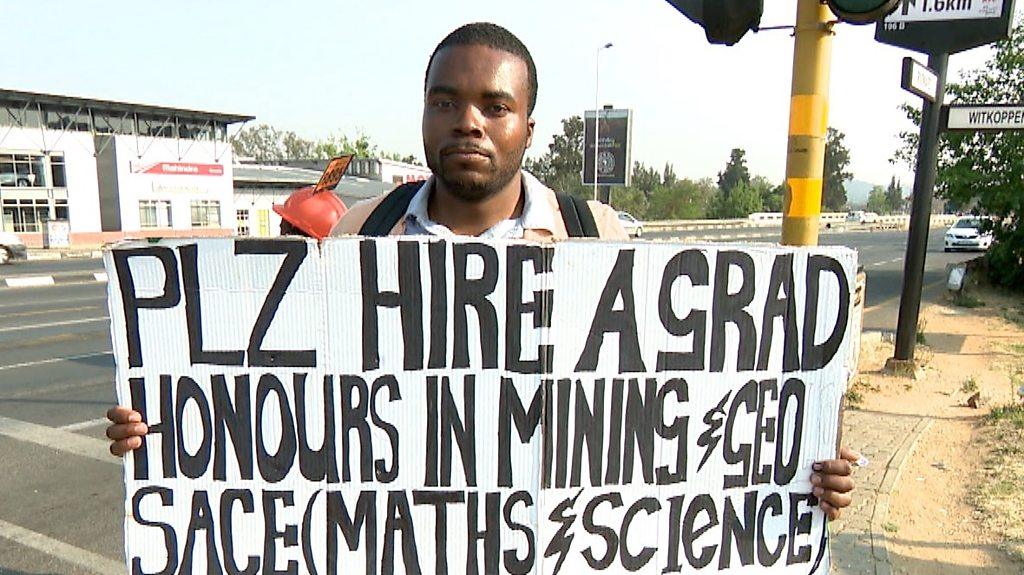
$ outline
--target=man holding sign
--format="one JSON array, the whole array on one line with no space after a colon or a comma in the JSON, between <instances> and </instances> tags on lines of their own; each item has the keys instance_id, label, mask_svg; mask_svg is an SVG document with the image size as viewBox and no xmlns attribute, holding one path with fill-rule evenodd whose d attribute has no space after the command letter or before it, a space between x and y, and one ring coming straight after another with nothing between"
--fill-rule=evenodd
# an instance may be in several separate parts
<instances>
[{"instance_id":1,"label":"man holding sign","mask_svg":"<svg viewBox=\"0 0 1024 575\"><path fill-rule=\"evenodd\" d=\"M722 518L722 558L719 565L729 566L729 541L740 546L739 556L744 567L754 560L744 549L753 549L755 523L762 525L780 516L784 521L787 516L789 533L787 555L782 559L784 543L780 542L772 550L759 541L758 559L761 565L775 565L778 561L790 565L810 563L810 547L801 544L810 537L810 513L805 508L816 500L828 518L837 518L842 507L850 504L852 462L858 457L846 448L839 459L818 460L811 465L810 488L803 487L803 494L793 491L784 499L776 493L757 499L761 485L789 486L801 463L796 456L801 448L793 433L782 424L796 418L798 422L811 416L803 412L805 389L808 398L818 392L814 388L816 373L827 366L830 373L836 372L839 345L848 335L842 313L835 319L832 333L839 338L827 358L819 352L826 345L816 343L815 334L822 335L824 311L819 318L817 309L825 309L826 298L842 307L847 275L853 269L848 253L842 265L824 255L758 252L753 258L735 250L685 250L671 255L678 247L667 245L648 254L647 268L656 269L663 280L663 299L656 296L656 284L651 286L650 294L632 292L633 250L619 250L614 262L602 268L608 272L606 285L580 285L589 270L577 270L581 278L566 274L570 278L553 297L564 301L572 298L572 285L579 285L579 292L587 295L587 301L597 301L597 314L591 319L557 315L572 309L563 304L557 305L552 330L577 321L588 321L590 336L585 344L560 336L568 348L582 344L584 349L577 355L573 350L558 357L580 357L566 368L556 363L563 372L596 373L608 362L601 357L601 345L608 334L622 349L627 349L631 330L617 319L624 316L627 307L634 306L634 300L659 312L642 317L645 322L639 326L640 335L646 325L666 330L672 336L682 336L688 319L704 317L699 326L690 327L695 355L698 344L702 350L708 338L710 352L709 368L700 354L699 365L656 368L657 371L695 371L689 390L696 404L698 395L706 395L700 401L711 401L709 393L721 391L696 378L723 383L723 394L730 374L774 369L781 345L772 345L771 329L779 319L785 328L785 368L776 369L792 376L775 380L768 378L746 384L700 409L707 409L707 432L685 436L685 417L676 416L676 424L666 424L667 412L688 404L686 382L678 377L658 382L654 377L644 380L635 377L608 381L608 401L603 394L590 399L579 382L575 386L561 383L551 387L551 395L535 385L536 391L523 397L515 395L523 393L502 379L502 393L500 400L486 395L498 388L495 386L476 386L478 398L487 397L510 409L500 410L500 416L474 424L481 429L498 425L498 479L494 480L500 487L509 487L512 461L510 451L519 439L526 443L531 423L537 429L541 412L529 398L553 402L557 396L558 444L545 446L545 457L556 462L554 470L549 465L544 472L546 487L552 480L555 488L576 494L557 504L548 516L547 507L543 513L550 522L561 523L562 528L549 533L551 537L536 549L529 543L527 555L536 566L541 560L535 551L541 551L557 573L572 543L572 528L587 530L596 540L605 539L604 557L598 558L590 546L584 556L592 568L607 561L609 566L617 548L616 529L593 524L596 510L622 507L627 510L615 489L605 493L592 492L574 508L582 490L572 491L579 486L583 449L589 454L589 489L610 489L632 483L636 474L651 477L644 488L653 494L641 498L630 506L619 526L622 528L621 550L623 564L650 564L652 554L632 555L626 533L628 526L637 517L655 517L658 510L671 520L671 529L682 529L683 549L679 549L679 532L669 533L672 544L664 550L667 569L677 572L682 554L691 565L709 565L702 560L708 554L707 546L697 556L691 555L696 540ZM557 273L572 266L556 267L564 262L558 252L544 252L534 246L497 244L497 249L481 245L467 245L455 236L544 241L573 235L597 235L605 239L626 239L625 233L608 207L593 203L581 204L560 202L554 192L520 169L524 150L531 142L534 121L530 117L537 97L536 70L527 50L512 34L494 25L465 25L439 43L426 70L423 126L424 148L433 177L424 184L404 189L401 186L387 198L353 206L335 228L335 236L361 232L372 235L433 235L453 238L449 245L440 244L442 250L430 250L428 242L409 241L398 259L378 249L371 240L360 242L356 256L363 263L371 262L373 267L362 267L361 285L336 292L347 299L354 294L363 300L354 304L364 312L364 322L372 320L375 332L383 314L379 310L398 300L396 292L386 292L379 286L376 270L393 272L394 266L420 265L421 261L430 263L430 272L398 274L399 277L414 277L429 284L432 299L436 281L443 281L446 270L445 258L457 258L462 254L464 269L468 250L483 263L480 278L468 278L466 268L454 281L455 301L465 303L455 314L465 325L467 306L476 308L481 342L467 343L465 337L451 346L479 347L485 364L493 358L497 365L497 342L514 342L518 349L523 338L510 330L517 329L523 334L530 328L521 318L525 315L535 314L535 328L544 322L539 311L527 312L527 307L538 303L521 301L523 290L522 263L532 263L532 276L542 275L545 258L554 257ZM743 475L736 479L736 486L748 487L750 496L735 499L698 495L684 500L682 495L669 497L687 481L686 466L655 468L653 444L677 447L679 453L692 446L700 446L706 457L700 461L697 475L717 446L726 453L724 462L712 459L710 469L723 469L742 461ZM452 433L456 441L441 448L440 459L452 461L453 452L472 452L471 419L468 419L473 396L471 376L466 378L461 394L447 387L447 375L442 375L443 382L435 374L426 375L430 398L442 397L440 408L432 399L424 400L428 413L427 425L434 425L440 418L441 434ZM425 310L430 312L430 348L426 367L459 370L478 357L466 351L461 360L457 349L454 359L444 352L444 329L433 330L433 303L424 306L424 291L416 291L420 299L402 297L402 329L407 327L423 335ZM396 556L394 532L399 532L407 572L417 565L415 542L412 541L413 526L402 510L410 505L401 489L388 491L385 554ZM142 446L142 438L149 431L140 413L119 405L108 412L111 423L107 436L113 440L111 451L118 456ZM609 467L601 474L601 433L591 433L581 422L597 422L603 416L597 409L608 403L609 436L637 444L639 462L634 473L633 451L614 454L608 444ZM410 402L419 391L415 387L401 387L390 375L384 375L370 387L358 374L341 375L353 390ZM504 531L532 533L531 528L520 520L521 511L528 503L521 490L505 500L504 516L500 505L506 492L495 492L495 513L504 517ZM414 504L436 507L437 529L442 529L445 506L462 504L461 491L410 490ZM696 299L691 300L692 312L685 320L672 308L672 290L687 282L680 280L687 276L690 287L706 286L700 297L707 300L714 294L714 302L707 302L707 311L699 311ZM474 541L486 537L482 544L488 562L503 557L506 571L516 572L510 566L523 567L515 550L499 554L500 547L488 544L492 493L486 493L487 531L470 530ZM367 349L377 350L378 335L369 336L344 333L337 341L361 341L362 357L353 356L368 372L380 369L382 363L395 360L375 351L367 356ZM366 403L358 403L361 424L369 435L371 431L385 431L396 443L398 437L418 436L416 433L391 433L395 429L375 412L367 413ZM360 494L355 518L345 515L342 529L351 549L358 547L358 531L348 541L353 521L369 521L370 500L375 495L369 490L366 506ZM148 307L177 305L169 278L176 277L174 254L167 253L166 298L145 300ZM743 448L741 439L729 440L730 434L738 431L745 416L756 422L758 438L753 445ZM399 349L410 372L423 368L427 353L421 336L418 352ZM797 349L798 306L794 291L799 284L807 317L803 322L804 351ZM740 330L737 357L723 345L716 351L717 342L725 342L726 323ZM495 300L509 303L503 310L507 321L499 321L489 308L486 296L504 289L509 295L495 296ZM646 362L638 355L633 358L639 366L622 368L622 355L617 372L649 373L655 367L649 356ZM375 479L383 483L394 480L397 469L387 469L383 462L377 470L378 478L372 471L367 458L368 482ZM775 450L778 463L772 476L770 467L759 467L759 448ZM601 252L600 246L571 248L560 253L575 258L575 266L580 264L580 257ZM428 449L428 459L433 462L427 468L427 487L437 488L437 453ZM188 542L209 522L205 512L193 512L198 519L189 526ZM267 376L267 394L284 401L286 390ZM512 354L506 348L505 361L517 366L525 350L523 347ZM483 340L484 324L493 329L495 335L512 333L513 337ZM539 371L519 370L524 382L538 380L532 374L551 373L541 368ZM736 294L729 291L730 278L740 274L742 289ZM657 351L657 364L662 363L662 356L682 357L681 351ZM345 505L341 497L328 499L328 515L338 508L330 505ZM200 399L199 388L189 388L194 395L180 400L178 405ZM259 469L265 480L269 477L275 482L273 466ZM186 477L205 477L206 469L187 470ZM635 341L638 333L637 314L632 314L632 339ZM676 450L658 447L657 457L675 455ZM729 308L728 299L746 299L744 306ZM473 493L470 500L483 507L484 494ZM482 278L493 277L485 294L470 292L484 290ZM148 526L165 524L145 523L139 520L146 512L138 512L133 521ZM441 353L434 355L434 339L439 334ZM603 390L605 383L602 378L587 384ZM807 386L797 378L806 370L810 378ZM777 426L767 409L779 409ZM440 542L436 553L436 562L444 561ZM346 406L344 414L356 413L356 404ZM613 249L600 254L602 266ZM583 517L582 525L573 525L579 511ZM233 499L221 497L230 512ZM471 545L470 555L476 561L476 542ZM468 476L473 469L469 462L462 467ZM368 565L376 545L367 549ZM455 404L465 402L462 416ZM275 501L263 501L271 512ZM502 282L496 283L501 268L513 271L501 272ZM514 372L519 368L506 365L505 371ZM761 349L755 369L755 349ZM573 433L566 435L570 417ZM665 502L654 494L665 492ZM190 452L182 448L183 457L191 457ZM791 344L796 362L791 365ZM370 430L367 423L372 419L375 430ZM177 464L169 458L168 470ZM803 461L804 471L813 459ZM310 495L310 509L317 494ZM786 533L779 535L778 541L786 540ZM756 319L761 322L761 330L756 330ZM446 485L442 470L440 486ZM758 281L763 276L768 289ZM568 417L570 404L575 415ZM325 261L338 253L324 255ZM797 406L787 412L785 405ZM130 290L121 292L134 298ZM402 284L415 290L417 285ZM437 436L436 430L424 435ZM552 423L545 419L546 430ZM732 451L738 441L740 449ZM190 251L191 257L197 257L195 251ZM127 263L123 267L131 275ZM419 310L419 318L411 310ZM201 330L202 321L195 322ZM262 350L250 349L249 354ZM144 469L139 473L148 478ZM655 392L656 384L663 386ZM616 548L612 548L612 540L616 542ZM272 517L266 520L272 526Z\"/></svg>"}]
</instances>

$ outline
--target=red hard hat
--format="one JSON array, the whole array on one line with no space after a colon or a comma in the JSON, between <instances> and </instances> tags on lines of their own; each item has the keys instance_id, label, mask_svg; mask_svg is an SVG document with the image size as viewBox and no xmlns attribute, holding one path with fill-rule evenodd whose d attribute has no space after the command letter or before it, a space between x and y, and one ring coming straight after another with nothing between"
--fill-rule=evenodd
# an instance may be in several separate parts
<instances>
[{"instance_id":1,"label":"red hard hat","mask_svg":"<svg viewBox=\"0 0 1024 575\"><path fill-rule=\"evenodd\" d=\"M283 205L273 204L274 211L291 224L315 239L322 239L328 236L335 225L347 210L343 202L330 190L315 193L312 185L295 191L286 199Z\"/></svg>"}]
</instances>

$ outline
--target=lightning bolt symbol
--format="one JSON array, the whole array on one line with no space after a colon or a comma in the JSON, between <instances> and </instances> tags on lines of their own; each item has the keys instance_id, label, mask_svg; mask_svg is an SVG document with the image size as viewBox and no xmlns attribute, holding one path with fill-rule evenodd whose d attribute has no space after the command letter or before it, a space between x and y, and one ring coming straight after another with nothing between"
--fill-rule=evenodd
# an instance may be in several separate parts
<instances>
[{"instance_id":1,"label":"lightning bolt symbol","mask_svg":"<svg viewBox=\"0 0 1024 575\"><path fill-rule=\"evenodd\" d=\"M573 507L582 493L582 487L573 498L567 498L558 504L549 516L549 520L560 524L561 526L551 539L545 550L545 559L555 554L559 554L553 573L557 575L570 549L575 534L569 533L577 517Z\"/></svg>"},{"instance_id":2,"label":"lightning bolt symbol","mask_svg":"<svg viewBox=\"0 0 1024 575\"><path fill-rule=\"evenodd\" d=\"M724 406L731 396L732 391L721 400L717 406L705 414L703 421L707 428L699 437L697 443L698 447L707 447L698 468L698 473L705 464L713 451L717 446L721 439L721 434L717 432L723 426L725 414Z\"/></svg>"}]
</instances>

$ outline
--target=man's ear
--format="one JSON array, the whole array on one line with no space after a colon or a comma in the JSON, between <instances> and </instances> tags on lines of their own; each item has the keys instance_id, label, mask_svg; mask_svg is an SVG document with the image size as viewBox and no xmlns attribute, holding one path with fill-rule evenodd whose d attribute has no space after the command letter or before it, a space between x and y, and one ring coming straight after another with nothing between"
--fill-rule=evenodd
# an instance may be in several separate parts
<instances>
[{"instance_id":1,"label":"man's ear","mask_svg":"<svg viewBox=\"0 0 1024 575\"><path fill-rule=\"evenodd\" d=\"M528 148L532 145L532 141L535 127L535 121L532 117L528 119L527 130L527 137L526 148Z\"/></svg>"}]
</instances>

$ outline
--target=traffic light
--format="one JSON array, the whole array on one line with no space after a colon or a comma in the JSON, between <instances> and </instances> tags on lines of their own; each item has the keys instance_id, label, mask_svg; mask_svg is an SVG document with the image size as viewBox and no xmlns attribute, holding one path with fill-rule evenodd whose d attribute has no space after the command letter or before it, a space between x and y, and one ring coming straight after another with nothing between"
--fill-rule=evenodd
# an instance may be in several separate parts
<instances>
[{"instance_id":1,"label":"traffic light","mask_svg":"<svg viewBox=\"0 0 1024 575\"><path fill-rule=\"evenodd\" d=\"M739 41L749 30L758 28L763 11L763 0L666 0L674 7L692 21L702 26L710 43L732 45Z\"/></svg>"},{"instance_id":2,"label":"traffic light","mask_svg":"<svg viewBox=\"0 0 1024 575\"><path fill-rule=\"evenodd\" d=\"M902 0L827 0L827 4L840 21L855 24L867 24L879 21L895 10Z\"/></svg>"}]
</instances>

